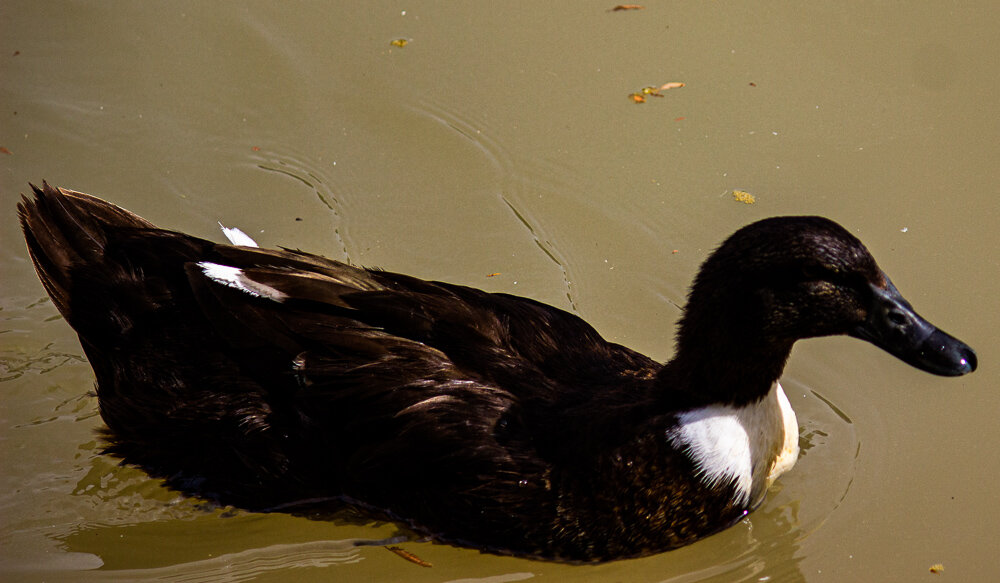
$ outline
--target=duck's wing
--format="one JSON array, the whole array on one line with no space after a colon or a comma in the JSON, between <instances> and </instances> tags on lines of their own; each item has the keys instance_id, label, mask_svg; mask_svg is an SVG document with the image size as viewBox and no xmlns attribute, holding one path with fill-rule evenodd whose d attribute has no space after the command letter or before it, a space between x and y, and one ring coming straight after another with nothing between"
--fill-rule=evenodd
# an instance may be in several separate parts
<instances>
[{"instance_id":1,"label":"duck's wing","mask_svg":"<svg viewBox=\"0 0 1000 583\"><path fill-rule=\"evenodd\" d=\"M627 389L653 374L658 366L648 358L603 340L587 323L572 314L525 299L341 264L298 252L271 252L219 247L213 260L187 264L187 272L204 313L239 355L261 354L245 366L252 367L278 352L286 362L284 390L304 440L297 448L306 454L296 464L310 469L310 483L337 483L345 494L402 516L425 516L433 509L473 528L485 515L504 516L503 506L544 515L541 505L554 505L553 466L570 472L579 460L582 473L592 471L587 452L609 447L604 430L633 426L615 422L616 412L602 405L630 404L629 412L644 395L629 394ZM509 525L494 523L490 529L524 528L523 520L513 520ZM595 393L607 393L608 399L595 399Z\"/></svg>"},{"instance_id":2,"label":"duck's wing","mask_svg":"<svg viewBox=\"0 0 1000 583\"><path fill-rule=\"evenodd\" d=\"M368 336L374 329L384 336L415 342L435 350L470 377L496 382L516 392L519 378L546 377L558 386L603 385L617 378L649 378L660 366L649 358L617 344L605 341L585 320L563 310L525 298L499 293L490 293L464 286L423 280L401 274L358 268L297 251L250 251L219 246L217 253L223 259L218 263L200 262L197 269L188 268L193 281L201 279L294 309L329 313L350 320L355 328L348 333L345 329L327 330L330 343L336 344L338 334ZM240 309L240 303L228 303L222 309Z\"/></svg>"}]
</instances>

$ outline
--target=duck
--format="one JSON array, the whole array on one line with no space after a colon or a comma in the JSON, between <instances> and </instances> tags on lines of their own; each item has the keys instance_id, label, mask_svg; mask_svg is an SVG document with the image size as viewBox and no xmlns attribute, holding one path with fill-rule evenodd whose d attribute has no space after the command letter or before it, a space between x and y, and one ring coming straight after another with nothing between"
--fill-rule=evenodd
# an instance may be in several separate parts
<instances>
[{"instance_id":1,"label":"duck","mask_svg":"<svg viewBox=\"0 0 1000 583\"><path fill-rule=\"evenodd\" d=\"M94 372L107 452L185 494L255 512L333 512L342 507L400 525L429 540L498 554L578 564L650 555L681 547L735 524L760 505L775 479L792 468L798 456L798 423L778 380L796 340L843 334L869 342L918 369L940 376L963 376L978 367L974 350L917 315L859 240L832 220L815 216L772 217L741 227L708 256L696 275L677 327L674 355L666 364L607 340L579 316L531 299L357 266L297 250L261 248L239 229L226 229L227 245L165 229L100 198L44 183L18 204L19 219L37 275L58 311L77 334Z\"/></svg>"}]
</instances>

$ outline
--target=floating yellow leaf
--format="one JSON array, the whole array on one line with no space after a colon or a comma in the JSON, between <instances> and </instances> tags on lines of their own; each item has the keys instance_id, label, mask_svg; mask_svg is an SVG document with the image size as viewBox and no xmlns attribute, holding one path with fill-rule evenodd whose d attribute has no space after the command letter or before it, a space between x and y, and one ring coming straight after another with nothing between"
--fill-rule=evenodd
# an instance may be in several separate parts
<instances>
[{"instance_id":1,"label":"floating yellow leaf","mask_svg":"<svg viewBox=\"0 0 1000 583\"><path fill-rule=\"evenodd\" d=\"M732 194L735 200L742 203L747 204L754 204L756 201L754 196L747 191L739 190L733 190Z\"/></svg>"},{"instance_id":2,"label":"floating yellow leaf","mask_svg":"<svg viewBox=\"0 0 1000 583\"><path fill-rule=\"evenodd\" d=\"M406 46L408 44L409 40L405 38L400 38L391 41L390 44L401 48Z\"/></svg>"},{"instance_id":3,"label":"floating yellow leaf","mask_svg":"<svg viewBox=\"0 0 1000 583\"><path fill-rule=\"evenodd\" d=\"M944 570L944 568L943 564L938 563L931 566L929 569L930 572L935 574L940 573Z\"/></svg>"},{"instance_id":4,"label":"floating yellow leaf","mask_svg":"<svg viewBox=\"0 0 1000 583\"><path fill-rule=\"evenodd\" d=\"M645 96L664 97L660 92L666 90L677 88L685 86L685 84L680 82L671 82L658 87L654 86L648 86L644 87L638 92L630 94L629 97L636 103L645 103Z\"/></svg>"}]
</instances>

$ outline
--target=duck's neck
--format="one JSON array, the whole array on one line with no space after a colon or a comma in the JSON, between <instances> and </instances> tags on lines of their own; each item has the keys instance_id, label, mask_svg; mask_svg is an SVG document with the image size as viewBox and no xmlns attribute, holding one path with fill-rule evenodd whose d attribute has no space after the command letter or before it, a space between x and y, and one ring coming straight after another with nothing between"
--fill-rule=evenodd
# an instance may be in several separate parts
<instances>
[{"instance_id":1,"label":"duck's neck","mask_svg":"<svg viewBox=\"0 0 1000 583\"><path fill-rule=\"evenodd\" d=\"M692 406L711 404L743 405L757 401L766 396L780 377L792 347L793 341L777 341L764 338L726 333L724 329L711 327L712 333L703 333L703 329L686 329L682 327L678 337L677 351L674 357L659 373L659 385L671 393L671 397L689 401Z\"/></svg>"},{"instance_id":2,"label":"duck's neck","mask_svg":"<svg viewBox=\"0 0 1000 583\"><path fill-rule=\"evenodd\" d=\"M733 502L741 508L750 509L760 502L767 488L777 476L791 468L798 456L798 430L796 418L778 382L794 341L777 341L758 334L738 332L760 328L747 326L721 327L724 314L705 326L693 327L690 320L683 322L679 333L677 354L659 373L657 380L660 397L676 413L675 424L667 433L672 445L689 455L705 488L713 490L729 485L732 489Z\"/></svg>"}]
</instances>

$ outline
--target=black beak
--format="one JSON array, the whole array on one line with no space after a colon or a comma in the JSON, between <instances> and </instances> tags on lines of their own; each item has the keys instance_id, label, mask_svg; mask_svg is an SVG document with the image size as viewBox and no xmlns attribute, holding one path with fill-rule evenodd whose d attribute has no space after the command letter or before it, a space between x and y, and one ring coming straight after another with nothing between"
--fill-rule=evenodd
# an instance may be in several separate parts
<instances>
[{"instance_id":1,"label":"black beak","mask_svg":"<svg viewBox=\"0 0 1000 583\"><path fill-rule=\"evenodd\" d=\"M886 277L887 289L873 287L873 304L870 308L867 320L851 331L849 335L868 341L918 369L942 376L961 376L977 369L977 356L969 346L939 329L918 315Z\"/></svg>"}]
</instances>

